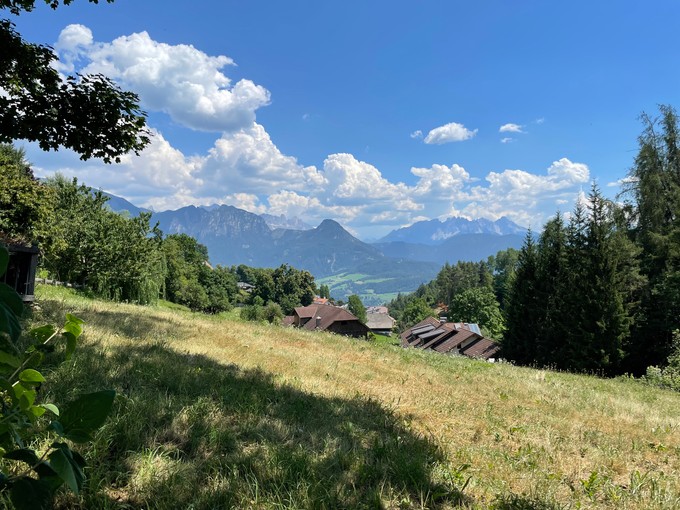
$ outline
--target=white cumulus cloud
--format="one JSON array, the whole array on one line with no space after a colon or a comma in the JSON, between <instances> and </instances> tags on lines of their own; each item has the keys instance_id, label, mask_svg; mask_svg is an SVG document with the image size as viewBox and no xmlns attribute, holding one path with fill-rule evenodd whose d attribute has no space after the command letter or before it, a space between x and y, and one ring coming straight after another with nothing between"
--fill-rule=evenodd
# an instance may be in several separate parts
<instances>
[{"instance_id":1,"label":"white cumulus cloud","mask_svg":"<svg viewBox=\"0 0 680 510\"><path fill-rule=\"evenodd\" d=\"M520 125L513 123L508 123L501 126L500 125L499 132L502 133L524 133L522 124Z\"/></svg>"},{"instance_id":2,"label":"white cumulus cloud","mask_svg":"<svg viewBox=\"0 0 680 510\"><path fill-rule=\"evenodd\" d=\"M331 217L358 234L384 235L386 231L424 219L457 215L495 219L504 215L523 225L539 228L554 213L555 205L568 207L591 177L587 165L561 157L540 174L521 169L507 169L473 177L468 169L451 162L410 169L409 183L395 182L384 175L377 166L347 153L329 154L319 167L300 163L297 158L280 151L264 127L255 120L256 110L269 102L269 91L244 78L234 84L224 71L234 64L228 56L210 56L190 45L169 45L155 41L145 32L120 37L109 43L96 42L88 27L72 24L63 30L55 48L63 59L60 72L102 72L140 95L145 108L165 112L186 128L219 132L211 148L200 155L187 156L156 130L149 146L138 156L126 155L118 165L106 165L97 161L81 162L73 151L63 150L46 156L32 143L26 148L39 176L49 176L58 170L87 184L126 198L137 205L162 210L191 205L229 204L256 213L296 216L312 224ZM423 142L437 144L468 140L478 133L456 122L430 130ZM521 133L524 126L505 123L500 132ZM423 138L421 130L411 132L411 138Z\"/></svg>"},{"instance_id":3,"label":"white cumulus cloud","mask_svg":"<svg viewBox=\"0 0 680 510\"><path fill-rule=\"evenodd\" d=\"M547 218L554 213L554 204L558 202L565 203L573 203L583 185L588 183L590 175L588 166L582 163L573 162L565 157L550 164L546 175L535 174L522 170L505 170L499 173L490 171L485 180L489 184L474 186L461 197L460 204L468 204L461 208L464 213L472 217L484 217L495 219L505 216L522 225L531 226L535 229L540 229Z\"/></svg>"},{"instance_id":4,"label":"white cumulus cloud","mask_svg":"<svg viewBox=\"0 0 680 510\"><path fill-rule=\"evenodd\" d=\"M441 144L464 141L473 137L477 134L478 130L469 130L462 124L454 122L432 129L425 138L424 141L427 144Z\"/></svg>"},{"instance_id":5,"label":"white cumulus cloud","mask_svg":"<svg viewBox=\"0 0 680 510\"><path fill-rule=\"evenodd\" d=\"M109 43L93 42L92 31L81 25L70 25L62 31L55 47L61 58L65 70L72 71L76 62L84 63L81 73L100 73L105 75L138 94L145 108L166 113L175 121L189 128L206 131L233 131L252 124L255 120L255 111L270 102L270 94L266 89L244 78L234 84L223 72L224 68L235 64L232 59L224 55L210 56L190 45L171 45L154 41L146 31L120 37Z\"/></svg>"}]
</instances>

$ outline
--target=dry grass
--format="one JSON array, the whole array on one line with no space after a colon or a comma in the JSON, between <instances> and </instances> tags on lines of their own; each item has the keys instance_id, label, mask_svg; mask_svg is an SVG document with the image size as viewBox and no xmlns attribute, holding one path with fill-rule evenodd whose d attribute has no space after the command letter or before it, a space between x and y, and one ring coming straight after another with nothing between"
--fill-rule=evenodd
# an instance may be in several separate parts
<instances>
[{"instance_id":1,"label":"dry grass","mask_svg":"<svg viewBox=\"0 0 680 510\"><path fill-rule=\"evenodd\" d=\"M42 289L42 321L70 310L88 323L83 348L72 366L59 370L61 381L53 391L62 399L85 379L95 378L98 386L114 386L120 394L118 411L89 453L90 463L104 466L89 475L95 485L84 497L84 505L171 508L176 504L205 508L223 507L284 508L446 508L458 505L477 508L680 508L680 395L625 379L609 380L447 357L319 334L192 314L178 310L139 307L88 300L60 290ZM401 472L402 464L418 475Z\"/></svg>"}]
</instances>

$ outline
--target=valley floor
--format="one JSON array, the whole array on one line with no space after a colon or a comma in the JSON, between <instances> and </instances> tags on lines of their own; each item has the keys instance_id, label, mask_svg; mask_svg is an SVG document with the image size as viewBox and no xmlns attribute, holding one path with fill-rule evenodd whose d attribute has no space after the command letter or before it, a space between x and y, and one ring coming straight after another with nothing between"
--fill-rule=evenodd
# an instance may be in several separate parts
<instances>
[{"instance_id":1,"label":"valley floor","mask_svg":"<svg viewBox=\"0 0 680 510\"><path fill-rule=\"evenodd\" d=\"M56 322L68 311L86 320L86 333L73 361L50 377L50 398L60 403L78 391L113 388L118 392L114 413L87 451L89 487L78 497L64 493L58 502L62 507L111 508L456 508L537 509L579 508L680 509L680 394L653 388L628 379L608 380L437 355L380 344L244 322L235 317L209 317L161 307L142 307L89 300L64 289L41 288L36 323Z\"/></svg>"}]
</instances>

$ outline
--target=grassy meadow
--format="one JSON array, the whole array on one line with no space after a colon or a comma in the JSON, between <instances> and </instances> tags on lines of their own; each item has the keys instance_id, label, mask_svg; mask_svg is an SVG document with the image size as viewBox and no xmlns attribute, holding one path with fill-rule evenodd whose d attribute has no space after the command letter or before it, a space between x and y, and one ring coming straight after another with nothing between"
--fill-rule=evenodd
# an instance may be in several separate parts
<instances>
[{"instance_id":1,"label":"grassy meadow","mask_svg":"<svg viewBox=\"0 0 680 510\"><path fill-rule=\"evenodd\" d=\"M259 509L422 508L560 509L565 508L680 509L680 394L653 388L628 379L607 380L405 350L383 341L373 343L240 321L234 312L213 318L166 306L142 307L87 299L67 289L39 288L39 308L32 319L36 324L59 321L67 311L87 321L82 343L73 359L48 376L50 398L60 403L79 392L113 387L118 392L113 415L83 453L88 461L88 485L81 495L59 494L58 508L255 508Z\"/></svg>"}]
</instances>

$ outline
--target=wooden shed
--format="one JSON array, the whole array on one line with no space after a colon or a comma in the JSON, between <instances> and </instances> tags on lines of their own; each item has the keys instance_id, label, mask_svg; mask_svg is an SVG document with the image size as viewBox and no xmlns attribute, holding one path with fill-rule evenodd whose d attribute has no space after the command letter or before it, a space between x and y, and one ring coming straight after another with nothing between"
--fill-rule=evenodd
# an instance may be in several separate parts
<instances>
[{"instance_id":1,"label":"wooden shed","mask_svg":"<svg viewBox=\"0 0 680 510\"><path fill-rule=\"evenodd\" d=\"M39 252L37 246L27 246L16 244L4 244L10 255L7 270L4 275L0 276L0 280L15 290L21 297L24 302L31 302L35 300L35 283Z\"/></svg>"}]
</instances>

